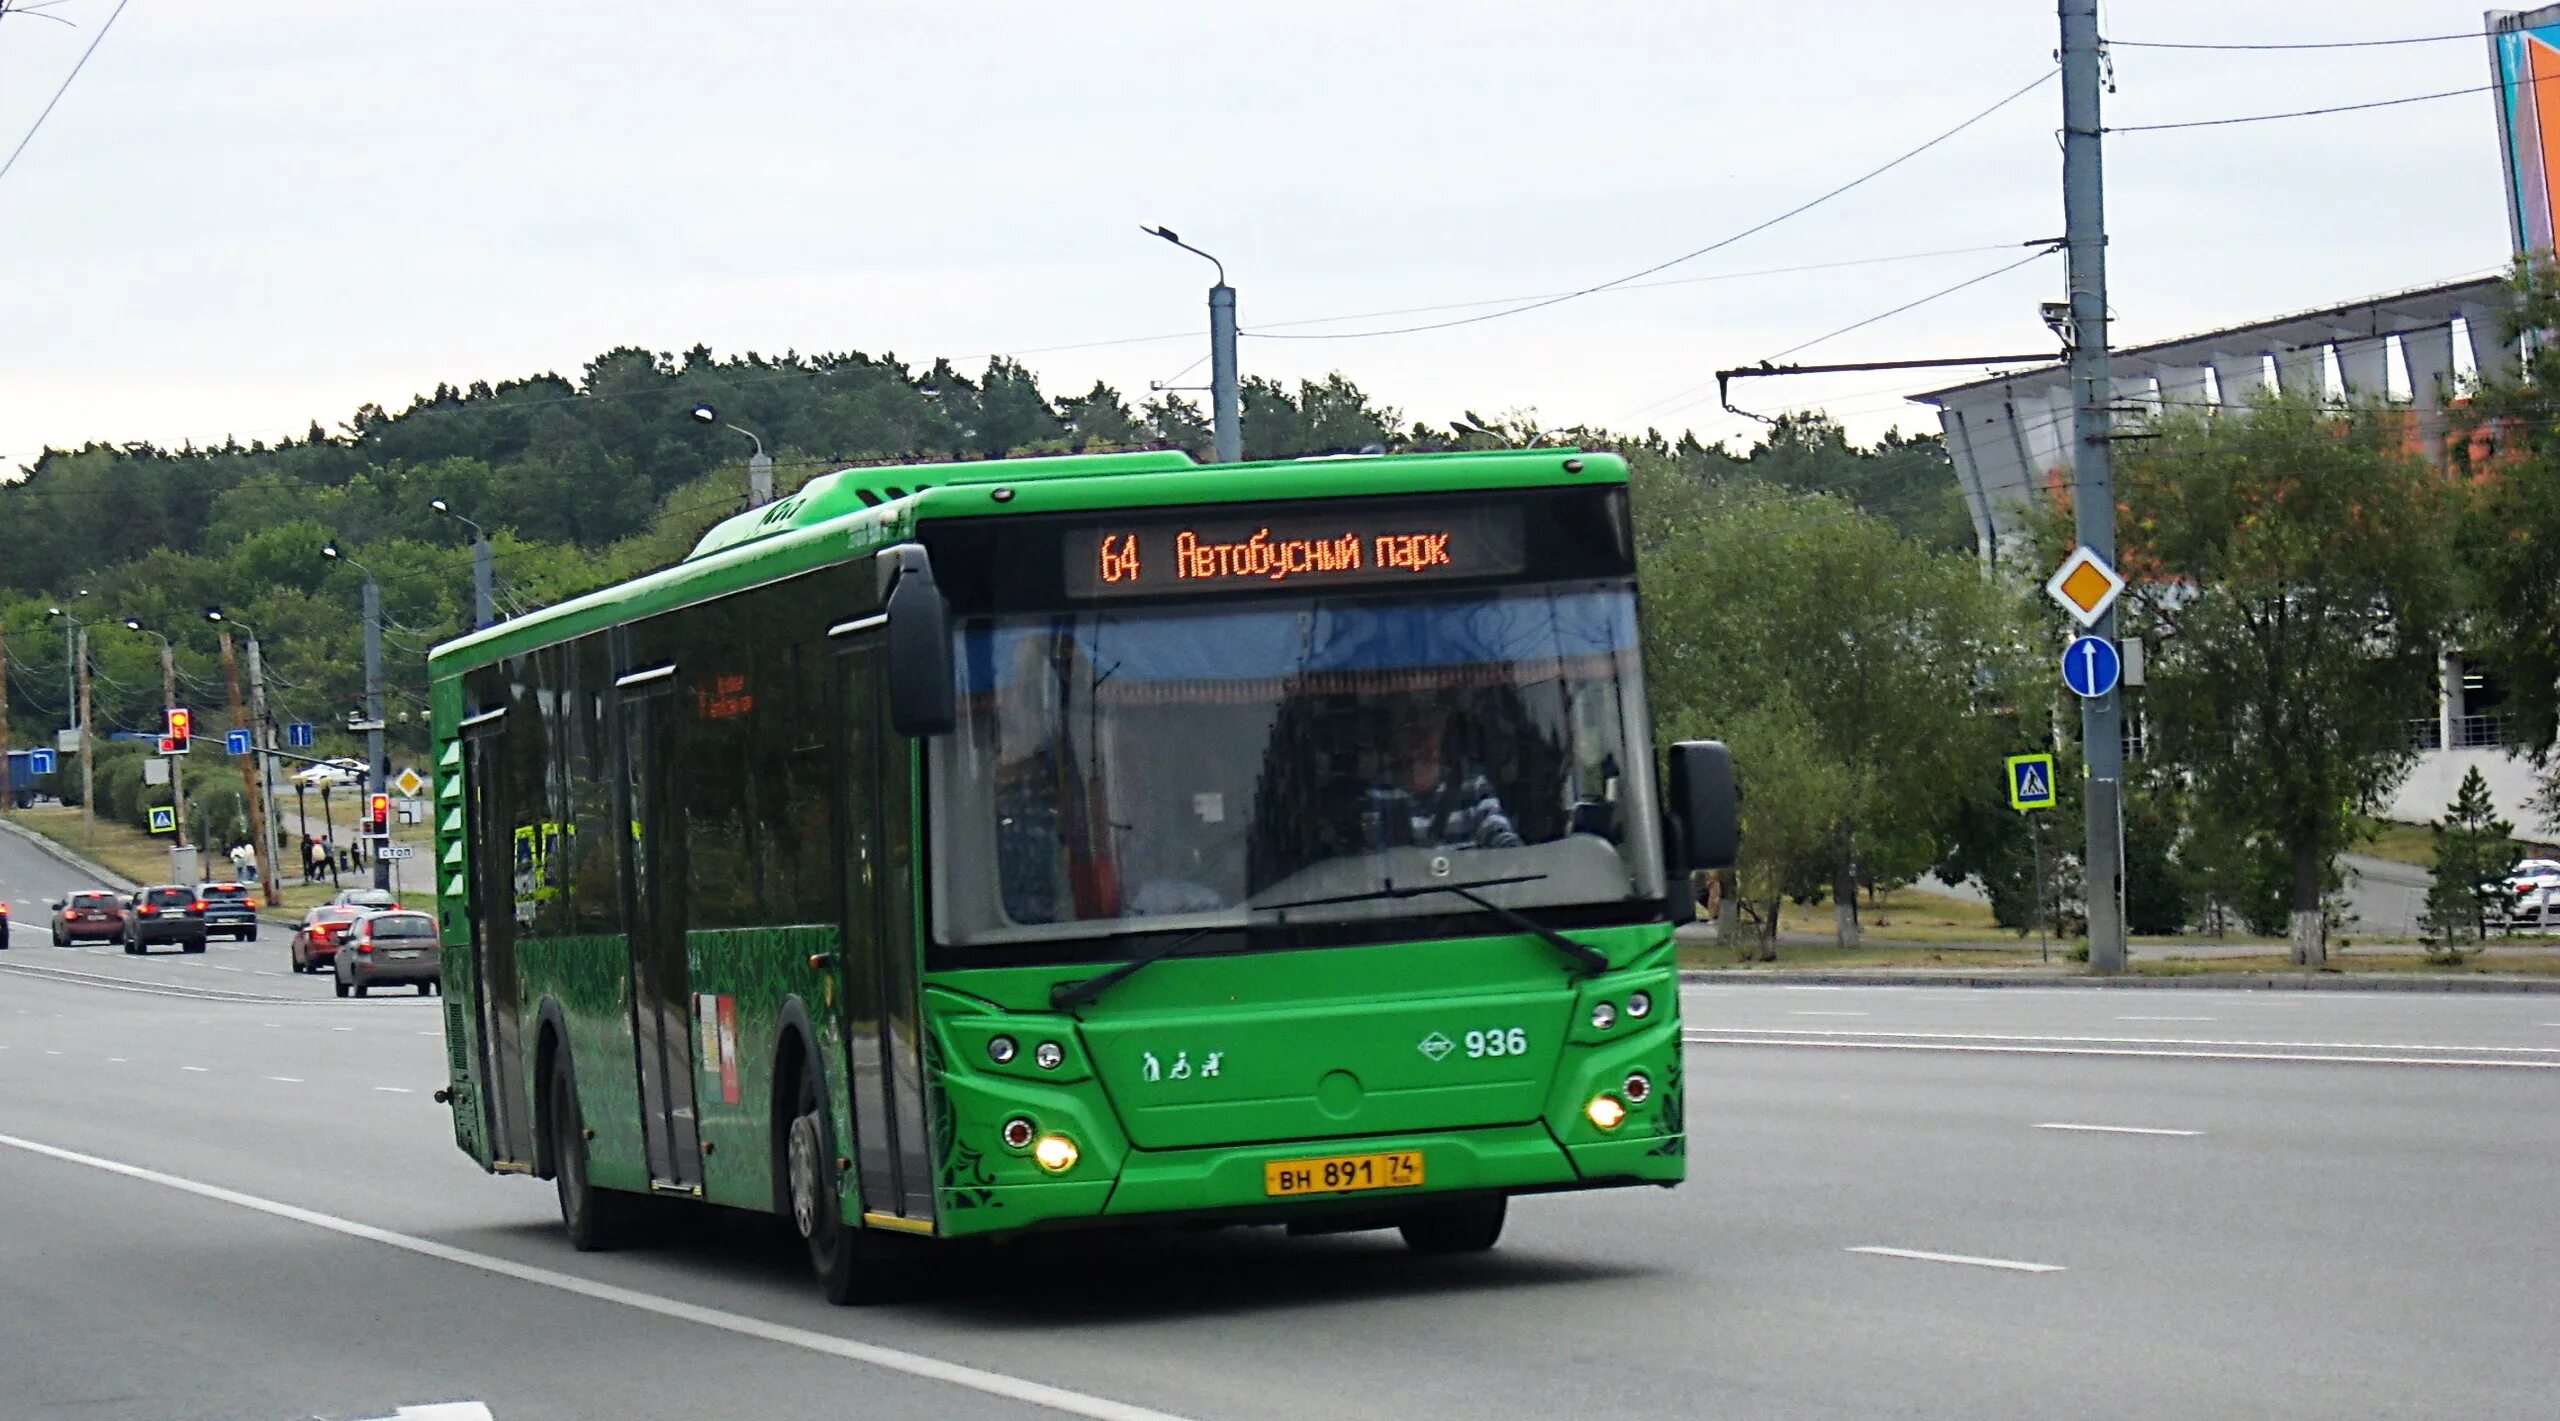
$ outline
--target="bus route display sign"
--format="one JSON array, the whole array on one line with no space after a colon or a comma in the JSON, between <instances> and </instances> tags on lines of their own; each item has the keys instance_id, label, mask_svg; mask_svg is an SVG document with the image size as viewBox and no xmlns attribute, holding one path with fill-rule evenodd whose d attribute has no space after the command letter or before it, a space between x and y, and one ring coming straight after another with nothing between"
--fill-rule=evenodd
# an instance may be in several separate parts
<instances>
[{"instance_id":1,"label":"bus route display sign","mask_svg":"<svg viewBox=\"0 0 2560 1421\"><path fill-rule=\"evenodd\" d=\"M1526 547L1519 508L1436 509L1428 513L1355 512L1262 519L1133 519L1117 526L1077 529L1067 534L1066 587L1072 597L1099 597L1292 589L1312 585L1372 584L1515 574L1526 564Z\"/></svg>"}]
</instances>

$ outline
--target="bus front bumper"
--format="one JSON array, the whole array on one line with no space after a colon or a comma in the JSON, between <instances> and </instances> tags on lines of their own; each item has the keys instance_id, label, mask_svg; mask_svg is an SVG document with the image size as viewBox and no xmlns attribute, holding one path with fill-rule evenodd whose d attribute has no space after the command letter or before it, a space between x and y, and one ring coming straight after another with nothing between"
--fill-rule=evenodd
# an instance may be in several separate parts
<instances>
[{"instance_id":1,"label":"bus front bumper","mask_svg":"<svg viewBox=\"0 0 2560 1421\"><path fill-rule=\"evenodd\" d=\"M1185 1220L1251 1223L1314 1221L1333 1216L1382 1216L1437 1195L1480 1192L1529 1193L1644 1184L1671 1186L1686 1176L1685 1135L1618 1137L1564 1146L1542 1122L1507 1127L1182 1150L1128 1151L1115 1177L945 1190L939 1232L948 1236L1021 1230ZM1292 1165L1418 1151L1424 1176L1420 1186L1272 1195L1266 1165Z\"/></svg>"}]
</instances>

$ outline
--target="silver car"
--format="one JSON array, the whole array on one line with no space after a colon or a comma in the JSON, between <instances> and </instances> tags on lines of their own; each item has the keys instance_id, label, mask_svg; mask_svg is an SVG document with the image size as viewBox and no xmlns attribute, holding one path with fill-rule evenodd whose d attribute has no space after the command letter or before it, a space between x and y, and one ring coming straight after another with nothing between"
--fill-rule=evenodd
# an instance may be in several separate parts
<instances>
[{"instance_id":1,"label":"silver car","mask_svg":"<svg viewBox=\"0 0 2560 1421\"><path fill-rule=\"evenodd\" d=\"M375 985L414 985L420 996L441 990L440 946L435 918L425 912L397 910L369 914L355 921L340 937L333 965L337 997L366 996Z\"/></svg>"}]
</instances>

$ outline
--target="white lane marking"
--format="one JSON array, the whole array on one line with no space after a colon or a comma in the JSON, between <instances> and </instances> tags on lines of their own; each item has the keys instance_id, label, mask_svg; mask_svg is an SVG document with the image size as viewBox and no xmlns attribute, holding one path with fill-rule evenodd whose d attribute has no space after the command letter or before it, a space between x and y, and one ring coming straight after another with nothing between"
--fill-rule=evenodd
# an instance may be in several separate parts
<instances>
[{"instance_id":1,"label":"white lane marking","mask_svg":"<svg viewBox=\"0 0 2560 1421\"><path fill-rule=\"evenodd\" d=\"M2049 1130L2173 1137L2199 1137L2204 1133L2196 1130L2165 1128L2048 1122L2035 1124L2033 1128Z\"/></svg>"},{"instance_id":2,"label":"white lane marking","mask_svg":"<svg viewBox=\"0 0 2560 1421\"><path fill-rule=\"evenodd\" d=\"M106 1058L108 1063L115 1064L120 1064L127 1063L127 1058L115 1057Z\"/></svg>"},{"instance_id":3,"label":"white lane marking","mask_svg":"<svg viewBox=\"0 0 2560 1421\"><path fill-rule=\"evenodd\" d=\"M193 1065L186 1065L181 1067L182 1071L197 1073L209 1073L209 1068Z\"/></svg>"},{"instance_id":4,"label":"white lane marking","mask_svg":"<svg viewBox=\"0 0 2560 1421\"><path fill-rule=\"evenodd\" d=\"M411 1088L382 1085L377 1085L372 1088L377 1092L396 1093L415 1093Z\"/></svg>"},{"instance_id":5,"label":"white lane marking","mask_svg":"<svg viewBox=\"0 0 2560 1421\"><path fill-rule=\"evenodd\" d=\"M331 1030L335 1032L352 1032L355 1028L341 1025L332 1027Z\"/></svg>"},{"instance_id":6,"label":"white lane marking","mask_svg":"<svg viewBox=\"0 0 2560 1421\"><path fill-rule=\"evenodd\" d=\"M414 1034L421 1036L430 1037L439 1037L444 1034L439 1030L437 1031L420 1031Z\"/></svg>"},{"instance_id":7,"label":"white lane marking","mask_svg":"<svg viewBox=\"0 0 2560 1421\"><path fill-rule=\"evenodd\" d=\"M1787 1012L1788 1016L1874 1016L1874 1012L1854 1011L1809 1011L1798 1007Z\"/></svg>"},{"instance_id":8,"label":"white lane marking","mask_svg":"<svg viewBox=\"0 0 2560 1421\"><path fill-rule=\"evenodd\" d=\"M2066 1271L2065 1266L2031 1262L1962 1255L1880 1246L1854 1246L1845 1250L1855 1253L1931 1262L1972 1266L2031 1273L2054 1273Z\"/></svg>"},{"instance_id":9,"label":"white lane marking","mask_svg":"<svg viewBox=\"0 0 2560 1421\"><path fill-rule=\"evenodd\" d=\"M303 1078L278 1075L270 1075L265 1078L271 1082L287 1083L305 1083Z\"/></svg>"},{"instance_id":10,"label":"white lane marking","mask_svg":"<svg viewBox=\"0 0 2560 1421\"><path fill-rule=\"evenodd\" d=\"M60 1050L46 1049L43 1053L48 1056L60 1056L63 1054Z\"/></svg>"},{"instance_id":11,"label":"white lane marking","mask_svg":"<svg viewBox=\"0 0 2560 1421\"><path fill-rule=\"evenodd\" d=\"M825 1355L1100 1421L1186 1421L1177 1415L978 1368L682 1301L472 1251L190 1179L0 1133L0 1146L153 1184L459 1266L737 1335Z\"/></svg>"},{"instance_id":12,"label":"white lane marking","mask_svg":"<svg viewBox=\"0 0 2560 1421\"><path fill-rule=\"evenodd\" d=\"M1908 1039L1930 1041L1972 1041L2151 1046L2197 1046L2342 1050L2471 1052L2560 1056L2560 1047L2501 1046L2390 1042L2280 1041L2244 1039L2176 1038L2027 1034L2015 1033L1866 1030L1843 1028L1718 1028L1692 1025L1686 1028L1691 1034L1769 1031L1802 1036Z\"/></svg>"},{"instance_id":13,"label":"white lane marking","mask_svg":"<svg viewBox=\"0 0 2560 1421\"><path fill-rule=\"evenodd\" d=\"M237 973L245 970L235 966L220 964L208 964L214 970Z\"/></svg>"},{"instance_id":14,"label":"white lane marking","mask_svg":"<svg viewBox=\"0 0 2560 1421\"><path fill-rule=\"evenodd\" d=\"M2370 1064L2560 1070L2560 1061L2523 1061L2494 1059L2336 1055L2304 1053L2178 1051L2126 1048L1971 1044L1967 1043L1822 1040L1792 1039L1781 1036L1689 1036L1684 1036L1685 1044L1788 1047L1822 1049L1930 1051L1993 1054L2030 1054L2096 1057L2130 1057L2202 1061L2229 1060L2363 1065Z\"/></svg>"},{"instance_id":15,"label":"white lane marking","mask_svg":"<svg viewBox=\"0 0 2560 1421\"><path fill-rule=\"evenodd\" d=\"M2217 1018L2209 1016L2155 1015L2120 1015L2116 1019L2120 1021L2185 1022L2214 1022Z\"/></svg>"}]
</instances>

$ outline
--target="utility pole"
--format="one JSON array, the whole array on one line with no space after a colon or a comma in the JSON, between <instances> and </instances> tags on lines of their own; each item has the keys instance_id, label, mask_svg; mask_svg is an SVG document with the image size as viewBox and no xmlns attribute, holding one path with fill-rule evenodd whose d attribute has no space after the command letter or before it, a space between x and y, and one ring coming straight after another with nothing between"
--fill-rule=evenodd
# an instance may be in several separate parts
<instances>
[{"instance_id":1,"label":"utility pole","mask_svg":"<svg viewBox=\"0 0 2560 1421\"><path fill-rule=\"evenodd\" d=\"M7 816L13 810L12 778L8 754L11 745L8 716L6 639L5 627L0 627L0 816Z\"/></svg>"},{"instance_id":2,"label":"utility pole","mask_svg":"<svg viewBox=\"0 0 2560 1421\"><path fill-rule=\"evenodd\" d=\"M2072 345L2069 372L2075 407L2074 513L2077 540L2113 566L2117 561L2111 443L2112 385L2107 318L2101 107L2103 64L2095 0L2059 0L2064 121L2063 168ZM2086 897L2092 971L2121 972L2127 962L2123 903L2122 688L2082 700L2082 741L2085 764ZM2088 631L2112 644L2117 636L2117 615L2111 607Z\"/></svg>"},{"instance_id":3,"label":"utility pole","mask_svg":"<svg viewBox=\"0 0 2560 1421\"><path fill-rule=\"evenodd\" d=\"M477 522L454 511L446 500L439 498L429 501L431 509L463 523L475 533L473 548L473 571L475 614L474 629L484 629L495 624L493 550L485 528ZM770 460L764 458L759 440L756 458L762 460L765 496L759 503L770 500ZM756 464L750 461L751 480Z\"/></svg>"},{"instance_id":4,"label":"utility pole","mask_svg":"<svg viewBox=\"0 0 2560 1421\"><path fill-rule=\"evenodd\" d=\"M1218 277L1209 294L1211 334L1213 449L1216 462L1231 463L1241 461L1240 398L1238 381L1236 295L1224 276L1223 263L1216 257L1181 240L1174 231L1158 226L1140 229L1212 262Z\"/></svg>"},{"instance_id":5,"label":"utility pole","mask_svg":"<svg viewBox=\"0 0 2560 1421\"><path fill-rule=\"evenodd\" d=\"M382 709L382 618L378 583L368 572L363 591L365 701L370 793L389 793L389 781ZM379 843L367 843L375 888L389 888L389 861L381 856Z\"/></svg>"},{"instance_id":6,"label":"utility pole","mask_svg":"<svg viewBox=\"0 0 2560 1421\"><path fill-rule=\"evenodd\" d=\"M280 820L275 793L274 776L275 763L273 725L266 701L260 640L253 632L247 636L247 656L253 745L256 749L262 808L265 812L265 834L260 842L266 854L259 869L263 877L277 871L283 861L281 851ZM270 896L281 891L280 880L271 879L268 888Z\"/></svg>"},{"instance_id":7,"label":"utility pole","mask_svg":"<svg viewBox=\"0 0 2560 1421\"><path fill-rule=\"evenodd\" d=\"M81 765L84 847L94 843L94 762L91 727L91 680L89 672L88 641L85 625L76 629L77 652L75 657L80 761Z\"/></svg>"},{"instance_id":8,"label":"utility pole","mask_svg":"<svg viewBox=\"0 0 2560 1421\"><path fill-rule=\"evenodd\" d=\"M183 772L184 759L175 755L165 756L169 763L175 819L174 848L182 850L188 847L186 802ZM164 687L164 704L170 710L176 710L174 655L173 645L166 636L160 636Z\"/></svg>"},{"instance_id":9,"label":"utility pole","mask_svg":"<svg viewBox=\"0 0 2560 1421\"><path fill-rule=\"evenodd\" d=\"M243 758L240 765L247 802L252 846L261 883L261 896L272 902L278 885L267 827L267 812L259 768L264 758L257 753L257 731L250 727L250 753ZM242 696L238 662L229 622L218 623L219 643L229 699L230 724L236 728L248 724Z\"/></svg>"}]
</instances>

